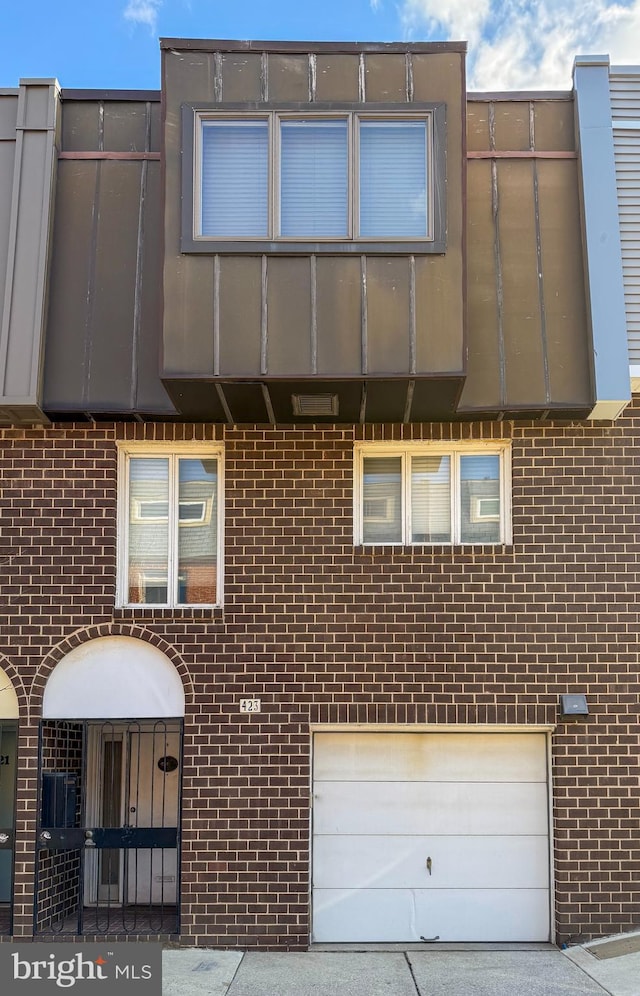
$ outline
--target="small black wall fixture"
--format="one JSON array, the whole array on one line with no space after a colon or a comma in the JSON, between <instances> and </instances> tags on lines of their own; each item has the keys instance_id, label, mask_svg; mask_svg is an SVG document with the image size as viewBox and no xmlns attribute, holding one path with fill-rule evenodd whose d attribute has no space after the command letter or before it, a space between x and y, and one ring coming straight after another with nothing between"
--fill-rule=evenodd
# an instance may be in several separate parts
<instances>
[{"instance_id":1,"label":"small black wall fixture","mask_svg":"<svg viewBox=\"0 0 640 996\"><path fill-rule=\"evenodd\" d=\"M562 694L560 697L561 717L566 720L577 717L590 715L587 703L586 696L582 694Z\"/></svg>"}]
</instances>

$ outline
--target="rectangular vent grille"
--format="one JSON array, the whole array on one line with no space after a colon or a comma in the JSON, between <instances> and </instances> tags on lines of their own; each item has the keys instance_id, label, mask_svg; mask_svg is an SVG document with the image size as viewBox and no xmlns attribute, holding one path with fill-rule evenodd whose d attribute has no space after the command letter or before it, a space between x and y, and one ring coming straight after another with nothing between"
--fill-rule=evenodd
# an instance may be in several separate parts
<instances>
[{"instance_id":1,"label":"rectangular vent grille","mask_svg":"<svg viewBox=\"0 0 640 996\"><path fill-rule=\"evenodd\" d=\"M338 396L334 394L293 394L292 399L293 413L297 416L337 416L339 407L338 400Z\"/></svg>"}]
</instances>

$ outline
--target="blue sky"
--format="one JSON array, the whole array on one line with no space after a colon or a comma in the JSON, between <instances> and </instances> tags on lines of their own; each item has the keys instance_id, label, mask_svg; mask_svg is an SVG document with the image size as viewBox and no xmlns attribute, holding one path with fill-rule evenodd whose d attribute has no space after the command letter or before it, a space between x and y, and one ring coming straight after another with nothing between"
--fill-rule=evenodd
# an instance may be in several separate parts
<instances>
[{"instance_id":1,"label":"blue sky","mask_svg":"<svg viewBox=\"0 0 640 996\"><path fill-rule=\"evenodd\" d=\"M572 60L576 54L609 54L614 64L640 63L640 0L329 0L305 5L304 0L77 0L21 0L0 0L2 55L0 62L0 86L15 87L20 77L57 77L64 88L159 88L160 76L158 37L198 37L240 39L379 41L408 40L467 40L469 44L468 71L470 89L570 88Z\"/></svg>"}]
</instances>

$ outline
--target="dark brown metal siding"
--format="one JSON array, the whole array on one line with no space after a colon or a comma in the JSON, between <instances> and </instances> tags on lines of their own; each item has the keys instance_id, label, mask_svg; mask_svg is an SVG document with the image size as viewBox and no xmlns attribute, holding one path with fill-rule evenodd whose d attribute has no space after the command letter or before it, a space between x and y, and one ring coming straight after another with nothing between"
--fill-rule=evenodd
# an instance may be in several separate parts
<instances>
[{"instance_id":1,"label":"dark brown metal siding","mask_svg":"<svg viewBox=\"0 0 640 996\"><path fill-rule=\"evenodd\" d=\"M463 119L464 55L459 51L339 51L203 51L204 46L178 50L172 47L163 50L163 83L165 95L165 227L163 368L168 378L191 375L236 378L318 378L464 374L463 244ZM294 102L311 107L319 101L384 102L410 111L413 100L447 104L447 252L441 256L412 258L408 254L267 256L181 253L181 106L186 103L238 108L238 103ZM400 416L405 412L407 386L404 382Z\"/></svg>"},{"instance_id":2,"label":"dark brown metal siding","mask_svg":"<svg viewBox=\"0 0 640 996\"><path fill-rule=\"evenodd\" d=\"M159 109L156 101L71 100L62 104L62 154L58 168L44 381L44 409L56 413L72 412L167 415L175 411L159 378L160 352L160 295L162 230L159 149ZM156 154L156 159L134 158L146 153Z\"/></svg>"},{"instance_id":3,"label":"dark brown metal siding","mask_svg":"<svg viewBox=\"0 0 640 996\"><path fill-rule=\"evenodd\" d=\"M460 412L503 411L589 410L592 398L589 364L589 340L584 287L578 195L577 161L573 155L572 100L488 100L469 101L468 116L470 162L468 168L468 373L460 404Z\"/></svg>"}]
</instances>

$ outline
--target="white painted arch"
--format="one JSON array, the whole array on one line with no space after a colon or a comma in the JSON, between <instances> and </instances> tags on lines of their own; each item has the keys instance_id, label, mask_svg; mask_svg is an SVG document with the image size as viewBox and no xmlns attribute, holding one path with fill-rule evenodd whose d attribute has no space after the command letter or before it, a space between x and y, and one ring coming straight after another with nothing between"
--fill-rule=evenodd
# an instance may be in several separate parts
<instances>
[{"instance_id":1,"label":"white painted arch","mask_svg":"<svg viewBox=\"0 0 640 996\"><path fill-rule=\"evenodd\" d=\"M184 716L185 708L184 690L181 679L172 662L157 648L141 640L122 636L96 638L75 648L56 665L46 684L43 705L43 719L134 719Z\"/></svg>"},{"instance_id":2,"label":"white painted arch","mask_svg":"<svg viewBox=\"0 0 640 996\"><path fill-rule=\"evenodd\" d=\"M2 667L0 667L0 720L5 719L9 719L13 720L19 718L19 714L18 699L12 681Z\"/></svg>"}]
</instances>

